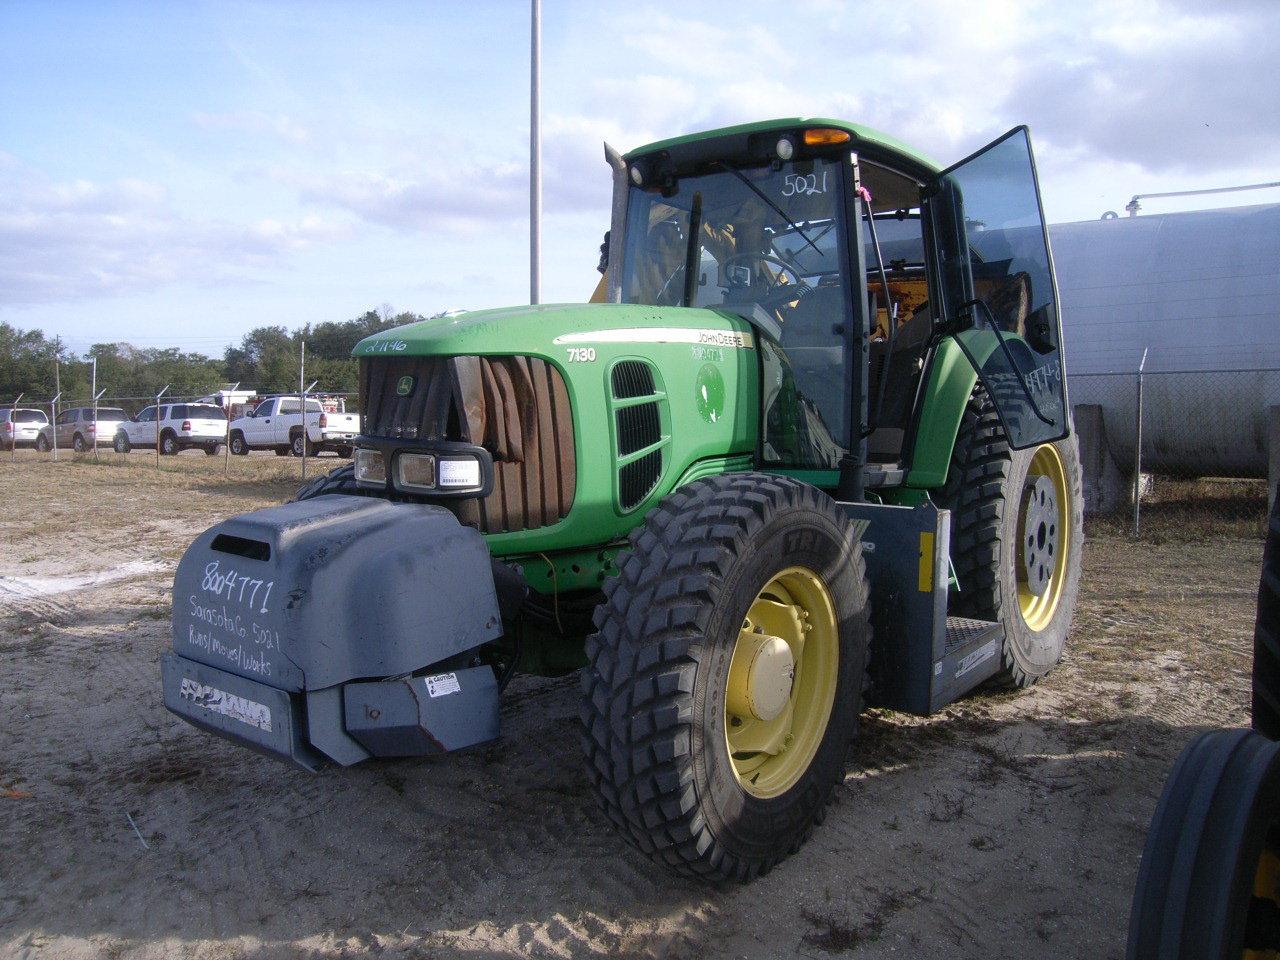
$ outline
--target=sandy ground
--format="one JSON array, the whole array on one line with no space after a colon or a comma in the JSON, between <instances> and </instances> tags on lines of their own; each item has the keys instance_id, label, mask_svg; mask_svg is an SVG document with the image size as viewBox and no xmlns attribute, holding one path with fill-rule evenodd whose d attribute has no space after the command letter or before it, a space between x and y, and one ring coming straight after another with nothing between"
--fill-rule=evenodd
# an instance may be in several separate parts
<instances>
[{"instance_id":1,"label":"sandy ground","mask_svg":"<svg viewBox=\"0 0 1280 960\"><path fill-rule=\"evenodd\" d=\"M1147 823L1173 758L1200 728L1247 723L1249 650L1261 541L1199 538L1150 545L1107 536L1090 542L1072 646L1062 667L1030 694L973 697L926 721L879 711L866 716L856 761L825 823L801 853L749 887L704 888L673 879L622 844L596 809L578 764L575 679L518 679L505 697L503 741L482 751L430 761L379 762L312 776L210 737L169 716L160 702L157 659L167 646L170 572L192 535L222 517L286 499L297 485L299 462L268 457L234 461L227 481L218 462L183 454L157 472L144 455L54 464L21 451L16 465L0 456L0 483L6 494L0 537L0 955L20 958L335 957L374 953L395 957L1012 957L1121 958L1131 891Z\"/></svg>"}]
</instances>

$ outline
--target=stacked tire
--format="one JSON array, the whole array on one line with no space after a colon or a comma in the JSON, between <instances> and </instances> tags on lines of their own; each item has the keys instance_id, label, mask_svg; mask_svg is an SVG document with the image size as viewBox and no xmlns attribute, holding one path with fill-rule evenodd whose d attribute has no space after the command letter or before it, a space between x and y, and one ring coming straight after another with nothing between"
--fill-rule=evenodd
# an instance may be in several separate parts
<instances>
[{"instance_id":1,"label":"stacked tire","mask_svg":"<svg viewBox=\"0 0 1280 960\"><path fill-rule=\"evenodd\" d=\"M1258 599L1253 680L1253 729L1213 730L1196 738L1178 759L1154 814L1138 876L1129 925L1128 960L1200 960L1204 958L1263 958L1280 956L1280 743L1275 742L1280 733L1280 495L1271 514Z\"/></svg>"}]
</instances>

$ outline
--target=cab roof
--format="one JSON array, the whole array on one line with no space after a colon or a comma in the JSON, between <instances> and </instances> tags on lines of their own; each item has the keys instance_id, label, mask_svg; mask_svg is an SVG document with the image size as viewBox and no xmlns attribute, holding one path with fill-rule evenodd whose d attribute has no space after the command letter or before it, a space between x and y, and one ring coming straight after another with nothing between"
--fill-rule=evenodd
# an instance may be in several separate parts
<instances>
[{"instance_id":1,"label":"cab roof","mask_svg":"<svg viewBox=\"0 0 1280 960\"><path fill-rule=\"evenodd\" d=\"M629 152L624 156L628 161L653 153L675 151L708 141L723 140L729 145L736 141L743 143L756 135L775 131L779 133L814 128L833 128L847 131L851 136L850 149L883 163L900 168L922 178L929 178L938 174L943 168L929 156L886 134L872 128L842 120L822 117L794 117L768 120L719 128L670 138L645 145Z\"/></svg>"}]
</instances>

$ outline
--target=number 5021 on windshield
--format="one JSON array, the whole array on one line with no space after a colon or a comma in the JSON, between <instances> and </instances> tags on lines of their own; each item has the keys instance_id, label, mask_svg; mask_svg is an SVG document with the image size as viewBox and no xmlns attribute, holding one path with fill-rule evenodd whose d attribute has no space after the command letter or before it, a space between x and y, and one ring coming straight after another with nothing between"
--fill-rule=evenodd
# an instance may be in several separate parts
<instances>
[{"instance_id":1,"label":"number 5021 on windshield","mask_svg":"<svg viewBox=\"0 0 1280 960\"><path fill-rule=\"evenodd\" d=\"M799 174L789 174L784 177L784 185L782 191L782 196L822 194L827 193L829 171L823 170L820 175L816 172L807 175Z\"/></svg>"}]
</instances>

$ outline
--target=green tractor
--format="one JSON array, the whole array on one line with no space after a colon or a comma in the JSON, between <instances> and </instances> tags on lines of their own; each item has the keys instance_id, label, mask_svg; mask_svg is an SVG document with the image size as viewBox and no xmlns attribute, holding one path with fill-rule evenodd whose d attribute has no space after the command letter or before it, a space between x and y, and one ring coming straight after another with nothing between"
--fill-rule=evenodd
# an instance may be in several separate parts
<instances>
[{"instance_id":1,"label":"green tractor","mask_svg":"<svg viewBox=\"0 0 1280 960\"><path fill-rule=\"evenodd\" d=\"M1077 596L1082 544L1080 472L1065 390L1056 284L1028 133L1021 126L948 170L878 131L829 119L780 119L665 140L621 156L605 146L615 188L599 302L489 310L434 319L376 334L359 343L362 425L353 463L304 486L295 502L224 521L195 540L175 576L174 649L162 663L165 704L192 724L308 768L462 749L497 737L499 693L517 670L553 676L582 668L581 722L588 775L607 816L638 849L686 876L751 879L796 850L823 818L868 705L928 715L981 684L1032 685L1060 661Z\"/></svg>"}]
</instances>

